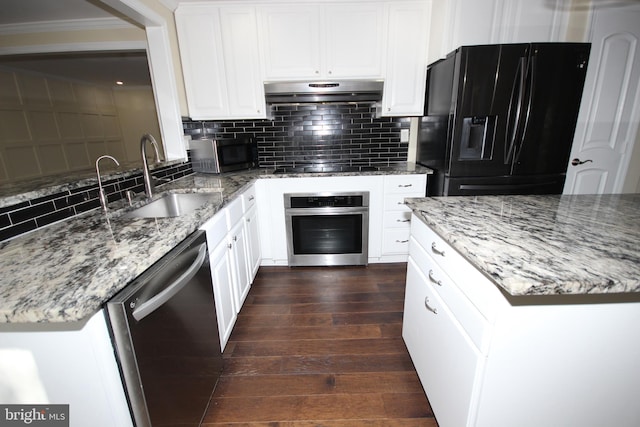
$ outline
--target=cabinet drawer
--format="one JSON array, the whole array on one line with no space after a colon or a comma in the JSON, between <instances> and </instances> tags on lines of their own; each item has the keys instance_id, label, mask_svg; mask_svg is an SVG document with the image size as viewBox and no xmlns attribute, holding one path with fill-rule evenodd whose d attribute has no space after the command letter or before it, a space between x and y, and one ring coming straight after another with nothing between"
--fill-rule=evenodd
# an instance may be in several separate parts
<instances>
[{"instance_id":1,"label":"cabinet drawer","mask_svg":"<svg viewBox=\"0 0 640 427\"><path fill-rule=\"evenodd\" d=\"M246 214L249 210L250 209L256 205L256 196L255 185L252 185L250 188L245 191L242 195L243 210Z\"/></svg>"},{"instance_id":2,"label":"cabinet drawer","mask_svg":"<svg viewBox=\"0 0 640 427\"><path fill-rule=\"evenodd\" d=\"M478 349L486 353L488 346L488 340L490 328L488 323L480 312L459 289L457 285L435 262L431 256L427 254L426 250L416 241L414 237L410 238L409 249L410 257L444 302Z\"/></svg>"},{"instance_id":3,"label":"cabinet drawer","mask_svg":"<svg viewBox=\"0 0 640 427\"><path fill-rule=\"evenodd\" d=\"M242 201L242 197L237 197L228 204L225 209L227 216L227 223L229 228L233 227L238 221L242 219L244 214Z\"/></svg>"},{"instance_id":4,"label":"cabinet drawer","mask_svg":"<svg viewBox=\"0 0 640 427\"><path fill-rule=\"evenodd\" d=\"M462 292L478 309L491 324L499 311L509 305L497 286L486 277L467 260L448 244L418 217L414 213L411 223L411 234L429 256L453 281Z\"/></svg>"},{"instance_id":5,"label":"cabinet drawer","mask_svg":"<svg viewBox=\"0 0 640 427\"><path fill-rule=\"evenodd\" d=\"M416 197L423 197L426 192L426 175L413 174L411 175L393 175L385 176L384 185L384 193L387 194L401 193L408 194L416 194Z\"/></svg>"},{"instance_id":6,"label":"cabinet drawer","mask_svg":"<svg viewBox=\"0 0 640 427\"><path fill-rule=\"evenodd\" d=\"M390 228L410 228L411 218L411 211L390 211L388 212L384 212L383 219L383 226L385 229Z\"/></svg>"},{"instance_id":7,"label":"cabinet drawer","mask_svg":"<svg viewBox=\"0 0 640 427\"><path fill-rule=\"evenodd\" d=\"M216 246L225 239L228 231L226 216L225 211L220 211L211 218L201 226L201 229L206 231L207 241L209 247L212 248Z\"/></svg>"},{"instance_id":8,"label":"cabinet drawer","mask_svg":"<svg viewBox=\"0 0 640 427\"><path fill-rule=\"evenodd\" d=\"M383 231L383 238L382 247L385 254L409 254L409 244L410 228L400 228L398 229L388 229Z\"/></svg>"},{"instance_id":9,"label":"cabinet drawer","mask_svg":"<svg viewBox=\"0 0 640 427\"><path fill-rule=\"evenodd\" d=\"M484 359L459 325L455 317L424 277L411 258L408 259L402 335L417 372L439 424L443 426L467 426L473 392Z\"/></svg>"},{"instance_id":10,"label":"cabinet drawer","mask_svg":"<svg viewBox=\"0 0 640 427\"><path fill-rule=\"evenodd\" d=\"M385 195L384 200L384 211L405 211L409 212L412 210L404 204L404 199L410 197L424 197L417 194L397 193Z\"/></svg>"}]
</instances>

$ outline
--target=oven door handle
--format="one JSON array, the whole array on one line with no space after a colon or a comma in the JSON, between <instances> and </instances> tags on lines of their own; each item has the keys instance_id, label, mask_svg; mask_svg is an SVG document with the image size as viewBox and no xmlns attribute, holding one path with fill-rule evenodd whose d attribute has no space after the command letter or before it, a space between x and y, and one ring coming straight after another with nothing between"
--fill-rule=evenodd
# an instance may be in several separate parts
<instances>
[{"instance_id":1,"label":"oven door handle","mask_svg":"<svg viewBox=\"0 0 640 427\"><path fill-rule=\"evenodd\" d=\"M285 208L285 214L288 215L304 216L315 215L325 215L348 214L359 214L368 212L368 206L362 207L330 207L308 208Z\"/></svg>"},{"instance_id":2,"label":"oven door handle","mask_svg":"<svg viewBox=\"0 0 640 427\"><path fill-rule=\"evenodd\" d=\"M198 249L198 254L192 264L173 282L156 295L138 306L133 310L132 315L135 320L139 321L146 317L159 308L183 288L195 275L203 264L207 254L207 247L206 243L202 243Z\"/></svg>"}]
</instances>

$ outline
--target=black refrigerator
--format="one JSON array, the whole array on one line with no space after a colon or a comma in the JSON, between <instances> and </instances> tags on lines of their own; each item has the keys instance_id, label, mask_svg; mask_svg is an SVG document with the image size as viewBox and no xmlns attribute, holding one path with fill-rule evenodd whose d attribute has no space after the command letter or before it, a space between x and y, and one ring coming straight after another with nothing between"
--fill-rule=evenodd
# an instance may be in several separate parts
<instances>
[{"instance_id":1,"label":"black refrigerator","mask_svg":"<svg viewBox=\"0 0 640 427\"><path fill-rule=\"evenodd\" d=\"M590 49L590 43L532 43L494 45L462 46L428 67L424 115L420 120L416 161L434 170L434 175L428 178L427 196L506 194L559 194L563 189L585 78Z\"/></svg>"}]
</instances>

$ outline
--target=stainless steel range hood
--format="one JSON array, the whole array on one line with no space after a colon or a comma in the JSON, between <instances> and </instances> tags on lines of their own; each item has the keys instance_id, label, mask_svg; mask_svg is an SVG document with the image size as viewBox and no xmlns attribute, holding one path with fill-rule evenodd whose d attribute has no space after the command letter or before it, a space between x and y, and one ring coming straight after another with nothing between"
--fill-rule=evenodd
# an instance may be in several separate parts
<instances>
[{"instance_id":1,"label":"stainless steel range hood","mask_svg":"<svg viewBox=\"0 0 640 427\"><path fill-rule=\"evenodd\" d=\"M383 93L383 80L335 80L333 81L306 81L284 82L265 82L264 86L267 105L284 104L315 103L365 102L381 102Z\"/></svg>"}]
</instances>

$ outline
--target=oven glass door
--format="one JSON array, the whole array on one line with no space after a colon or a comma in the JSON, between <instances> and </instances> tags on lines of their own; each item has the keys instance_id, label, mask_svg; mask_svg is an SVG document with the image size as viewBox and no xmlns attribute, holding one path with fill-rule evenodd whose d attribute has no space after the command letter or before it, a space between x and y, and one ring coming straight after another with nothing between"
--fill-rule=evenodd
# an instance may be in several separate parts
<instances>
[{"instance_id":1,"label":"oven glass door","mask_svg":"<svg viewBox=\"0 0 640 427\"><path fill-rule=\"evenodd\" d=\"M292 225L293 251L295 255L311 254L350 254L362 252L362 214L317 215L301 216L292 216Z\"/></svg>"},{"instance_id":2,"label":"oven glass door","mask_svg":"<svg viewBox=\"0 0 640 427\"><path fill-rule=\"evenodd\" d=\"M368 261L368 207L353 207L351 208L312 208L286 209L285 216L286 221L288 261L290 266L366 265Z\"/></svg>"}]
</instances>

